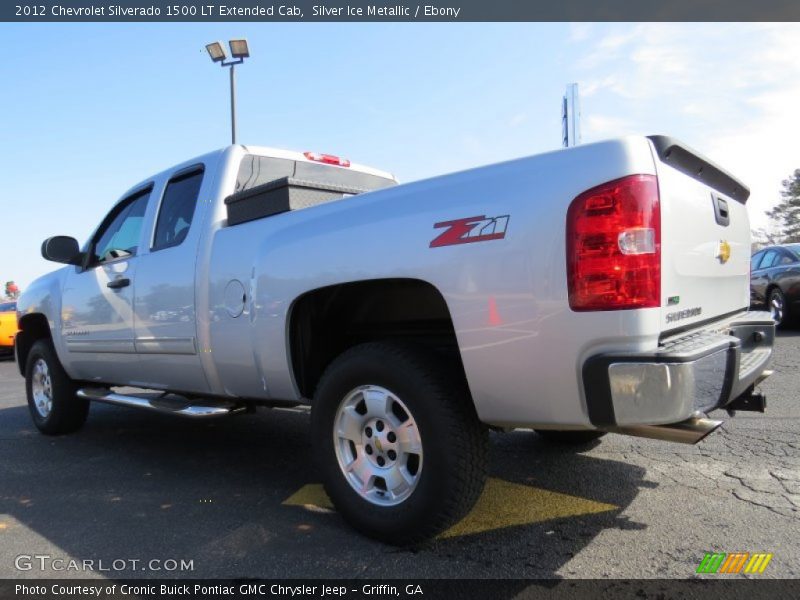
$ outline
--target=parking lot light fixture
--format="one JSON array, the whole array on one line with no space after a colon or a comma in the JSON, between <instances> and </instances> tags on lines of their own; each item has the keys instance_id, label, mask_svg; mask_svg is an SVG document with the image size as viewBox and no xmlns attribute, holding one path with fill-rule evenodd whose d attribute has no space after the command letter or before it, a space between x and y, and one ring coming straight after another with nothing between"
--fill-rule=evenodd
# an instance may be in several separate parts
<instances>
[{"instance_id":1,"label":"parking lot light fixture","mask_svg":"<svg viewBox=\"0 0 800 600\"><path fill-rule=\"evenodd\" d=\"M248 44L246 39L235 39L229 41L229 45L231 54L234 58L244 58L249 57L249 49Z\"/></svg>"},{"instance_id":2,"label":"parking lot light fixture","mask_svg":"<svg viewBox=\"0 0 800 600\"><path fill-rule=\"evenodd\" d=\"M212 61L217 62L224 61L226 57L226 53L223 45L219 42L214 42L206 45L206 49Z\"/></svg>"},{"instance_id":3,"label":"parking lot light fixture","mask_svg":"<svg viewBox=\"0 0 800 600\"><path fill-rule=\"evenodd\" d=\"M231 125L231 143L236 145L236 106L235 65L240 64L249 56L249 47L246 39L229 40L229 46L231 51L232 59L227 61L227 55L221 42L214 42L206 45L206 49L212 61L219 64L223 67L230 67Z\"/></svg>"}]
</instances>

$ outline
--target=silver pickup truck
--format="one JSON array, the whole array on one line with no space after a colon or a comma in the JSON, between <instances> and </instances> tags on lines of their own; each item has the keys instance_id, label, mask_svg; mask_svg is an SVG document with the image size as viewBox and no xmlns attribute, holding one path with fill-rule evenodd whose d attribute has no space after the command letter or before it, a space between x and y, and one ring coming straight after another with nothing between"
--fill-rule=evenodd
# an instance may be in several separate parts
<instances>
[{"instance_id":1,"label":"silver pickup truck","mask_svg":"<svg viewBox=\"0 0 800 600\"><path fill-rule=\"evenodd\" d=\"M16 353L34 423L46 435L79 430L93 400L196 418L211 418L255 409L310 405L315 450L326 491L342 516L361 532L390 543L407 544L430 538L464 516L480 495L486 475L488 429L530 428L555 441L586 443L609 432L694 444L721 424L706 415L715 409L764 411L765 399L754 388L766 375L775 333L769 313L748 312L750 232L745 203L750 191L731 175L674 139L656 135L604 141L403 185L388 174L329 155L236 145L193 159L140 182L121 197L82 248L74 238L58 236L44 241L42 256L68 266L35 281L19 299Z\"/></svg>"}]
</instances>

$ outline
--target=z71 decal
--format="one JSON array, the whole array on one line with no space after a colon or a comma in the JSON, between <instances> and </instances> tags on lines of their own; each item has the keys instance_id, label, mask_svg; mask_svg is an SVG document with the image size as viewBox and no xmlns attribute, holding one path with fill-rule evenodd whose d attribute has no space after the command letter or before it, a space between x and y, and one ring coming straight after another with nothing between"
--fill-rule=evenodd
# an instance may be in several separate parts
<instances>
[{"instance_id":1,"label":"z71 decal","mask_svg":"<svg viewBox=\"0 0 800 600\"><path fill-rule=\"evenodd\" d=\"M430 243L431 248L444 246L501 239L505 237L509 219L509 215L495 217L477 216L438 223L434 224L434 228L448 228Z\"/></svg>"}]
</instances>

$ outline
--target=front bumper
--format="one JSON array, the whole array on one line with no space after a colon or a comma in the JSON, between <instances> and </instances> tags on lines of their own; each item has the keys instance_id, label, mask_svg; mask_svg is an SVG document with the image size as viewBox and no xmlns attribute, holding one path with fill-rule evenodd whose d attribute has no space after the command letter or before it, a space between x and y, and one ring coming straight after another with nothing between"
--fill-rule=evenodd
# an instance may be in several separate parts
<instances>
[{"instance_id":1,"label":"front bumper","mask_svg":"<svg viewBox=\"0 0 800 600\"><path fill-rule=\"evenodd\" d=\"M612 428L618 426L678 423L699 412L704 413L725 406L749 390L762 379L774 345L775 326L768 312L747 312L713 325L664 340L655 352L636 354L602 354L588 359L583 367L583 381L590 421L597 428Z\"/></svg>"}]
</instances>

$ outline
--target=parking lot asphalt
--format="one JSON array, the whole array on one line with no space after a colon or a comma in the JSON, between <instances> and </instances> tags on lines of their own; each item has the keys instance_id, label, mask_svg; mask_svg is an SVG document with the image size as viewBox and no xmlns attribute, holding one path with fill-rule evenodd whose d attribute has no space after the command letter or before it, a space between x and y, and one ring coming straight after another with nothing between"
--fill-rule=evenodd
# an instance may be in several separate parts
<instances>
[{"instance_id":1,"label":"parking lot asphalt","mask_svg":"<svg viewBox=\"0 0 800 600\"><path fill-rule=\"evenodd\" d=\"M95 404L84 430L70 436L46 437L34 430L25 401L23 381L12 361L0 362L0 578L67 577L293 577L392 577L591 578L692 577L706 552L768 552L774 555L764 573L752 577L800 577L800 406L798 402L800 331L779 333L772 367L777 372L761 386L768 398L768 413L713 414L727 420L721 429L695 447L613 435L580 449L549 444L532 432L492 433L490 482L474 514L443 536L419 548L400 549L373 542L354 532L327 506L311 461L308 414L269 410L207 423ZM119 570L72 570L69 561L93 561L93 567ZM193 569L170 571L171 561L191 561Z\"/></svg>"}]
</instances>

